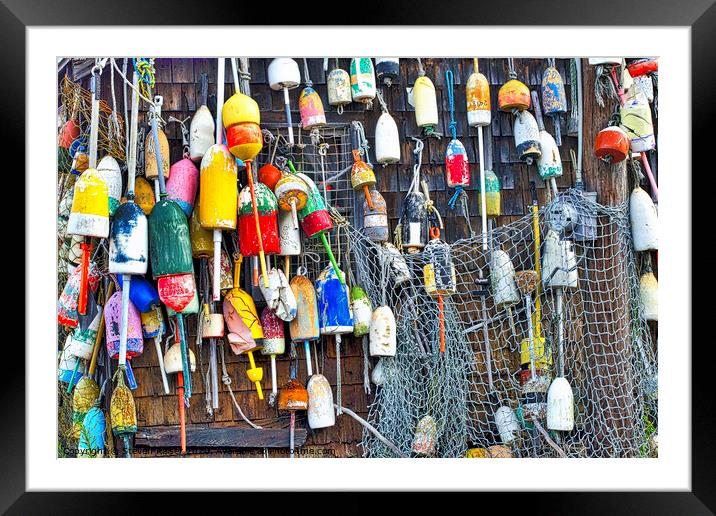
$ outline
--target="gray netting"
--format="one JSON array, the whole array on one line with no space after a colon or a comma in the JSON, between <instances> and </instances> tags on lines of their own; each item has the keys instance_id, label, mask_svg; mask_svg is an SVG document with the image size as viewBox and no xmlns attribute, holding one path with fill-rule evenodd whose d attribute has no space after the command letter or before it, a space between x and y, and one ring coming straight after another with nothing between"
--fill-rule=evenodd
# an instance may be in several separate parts
<instances>
[{"instance_id":1,"label":"gray netting","mask_svg":"<svg viewBox=\"0 0 716 516\"><path fill-rule=\"evenodd\" d=\"M409 456L418 419L430 414L438 424L436 457L462 457L468 447L487 447L501 443L493 414L503 404L518 412L525 399L518 378L520 367L519 342L528 335L527 314L522 302L511 307L514 329L506 309L496 309L493 284L484 298L479 294L478 275L490 276L490 251L482 251L482 236L461 240L450 245L456 272L457 293L444 297L446 353L440 354L437 300L427 294L423 284L424 253L401 255L410 273L410 280L399 285L385 271L398 261L385 248L367 239L360 231L347 227L357 282L366 290L374 306L387 303L396 315L398 341L396 357L381 359L385 379L370 408L369 422ZM564 375L573 388L576 410L574 431L551 435L570 457L619 457L645 455L648 422L657 423L655 354L639 302L637 273L631 238L627 204L609 208L595 203L576 190L569 190L537 212L542 240L549 226L544 217L562 202L568 202L579 211L596 214L595 240L575 243L579 288L563 291ZM516 271L535 269L533 218L532 214L491 231L490 242L508 253ZM558 364L555 292L541 290L542 330L548 353L555 357L546 372L554 378ZM517 456L555 457L557 452L534 432L523 431L512 447ZM382 457L395 455L369 432L365 430L362 443L366 457ZM488 332L489 348L485 346L484 326Z\"/></svg>"}]
</instances>

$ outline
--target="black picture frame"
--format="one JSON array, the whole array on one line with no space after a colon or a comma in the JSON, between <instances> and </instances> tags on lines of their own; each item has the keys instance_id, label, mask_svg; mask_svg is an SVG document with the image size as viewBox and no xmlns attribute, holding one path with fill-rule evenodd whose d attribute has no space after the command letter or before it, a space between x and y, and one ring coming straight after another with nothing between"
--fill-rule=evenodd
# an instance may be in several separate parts
<instances>
[{"instance_id":1,"label":"black picture frame","mask_svg":"<svg viewBox=\"0 0 716 516\"><path fill-rule=\"evenodd\" d=\"M479 2L465 0L453 1L447 9L439 3L421 0L408 3L382 4L341 16L333 14L324 23L349 22L353 24L419 25L428 20L433 24L488 25L646 25L691 27L691 99L713 99L714 67L716 58L716 0L633 0L571 1L545 0L538 2L523 0ZM271 13L250 11L251 7L229 2L202 2L201 6L184 0L143 2L95 0L91 2L36 0L1 0L0 5L0 58L2 117L2 139L15 172L24 167L25 143L25 87L26 49L25 30L27 26L72 25L246 25L248 20L257 20L261 23L296 25L298 7L273 9ZM708 407L713 405L710 361L694 355L692 366L692 490L688 492L513 493L508 495L510 507L531 514L712 514L716 507L713 466L716 460ZM13 369L4 368L2 396L3 418L0 463L0 510L9 514L53 514L76 513L79 506L98 514L150 508L149 496L138 493L27 493L25 487L25 358L17 351ZM692 111L692 149L684 149L685 158L691 150L694 157L712 147L714 104L713 100L683 107ZM152 498L167 510L172 501L183 503L187 496L174 493ZM327 6L313 1L311 11L329 13ZM668 344L682 346L686 352L690 343L687 336L684 342ZM248 510L248 500L244 498L240 508ZM713 181L713 164L706 171ZM480 505L485 507L485 495L480 495ZM25 180L31 177L31 171L25 170ZM15 337L17 343L26 336L22 334ZM22 301L15 296L16 307ZM13 268L18 270L17 256ZM31 192L26 188L26 201ZM694 311L693 321L699 320Z\"/></svg>"}]
</instances>

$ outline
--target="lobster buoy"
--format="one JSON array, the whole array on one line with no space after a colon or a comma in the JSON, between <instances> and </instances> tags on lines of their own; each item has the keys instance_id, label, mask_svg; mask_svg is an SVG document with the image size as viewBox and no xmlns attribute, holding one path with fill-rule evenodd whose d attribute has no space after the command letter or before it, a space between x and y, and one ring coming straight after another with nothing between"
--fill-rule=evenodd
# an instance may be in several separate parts
<instances>
[{"instance_id":1,"label":"lobster buoy","mask_svg":"<svg viewBox=\"0 0 716 516\"><path fill-rule=\"evenodd\" d=\"M109 299L104 307L106 338L106 347L109 357L116 360L119 357L120 345L120 330L122 315L122 291L118 290ZM130 300L128 306L127 341L127 357L129 358L143 354L143 338L141 318L138 310Z\"/></svg>"},{"instance_id":2,"label":"lobster buoy","mask_svg":"<svg viewBox=\"0 0 716 516\"><path fill-rule=\"evenodd\" d=\"M226 131L226 140L229 151L240 160L245 161L253 159L261 150L263 146L263 137L260 127L260 112L258 104L250 97L241 93L237 92L224 103L222 111L222 121Z\"/></svg>"},{"instance_id":3,"label":"lobster buoy","mask_svg":"<svg viewBox=\"0 0 716 516\"><path fill-rule=\"evenodd\" d=\"M271 89L278 91L284 88L289 89L293 89L299 86L301 81L299 67L295 60L288 58L275 58L270 62L268 69L268 79Z\"/></svg>"},{"instance_id":4,"label":"lobster buoy","mask_svg":"<svg viewBox=\"0 0 716 516\"><path fill-rule=\"evenodd\" d=\"M292 342L297 343L303 342L305 351L307 371L308 377L312 376L312 369L309 342L320 339L319 317L316 291L311 281L306 276L298 275L292 278L290 282L290 286L297 303L297 309L296 316L289 323L289 329Z\"/></svg>"},{"instance_id":5,"label":"lobster buoy","mask_svg":"<svg viewBox=\"0 0 716 516\"><path fill-rule=\"evenodd\" d=\"M435 128L438 124L438 116L436 92L434 84L429 78L424 75L420 75L416 80L413 88L412 93L415 110L416 122L419 128L421 128L428 134L433 133Z\"/></svg>"},{"instance_id":6,"label":"lobster buoy","mask_svg":"<svg viewBox=\"0 0 716 516\"><path fill-rule=\"evenodd\" d=\"M243 188L239 197L239 241L240 251L243 256L259 256L261 247L259 243L259 237L263 245L263 251L267 254L279 254L280 248L277 220L278 203L275 196L267 186L257 181L254 185L255 200L258 216L259 233L257 233L257 227L254 217L252 200L249 185Z\"/></svg>"},{"instance_id":7,"label":"lobster buoy","mask_svg":"<svg viewBox=\"0 0 716 516\"><path fill-rule=\"evenodd\" d=\"M159 175L157 162L157 158L155 154L155 141L151 131L149 131L145 138L145 177L148 179L157 179ZM164 178L167 179L170 177L169 152L169 145L167 137L163 129L158 127L157 130L161 155L162 168Z\"/></svg>"},{"instance_id":8,"label":"lobster buoy","mask_svg":"<svg viewBox=\"0 0 716 516\"><path fill-rule=\"evenodd\" d=\"M449 295L455 293L457 288L456 283L456 272L452 257L452 252L449 245L439 238L432 238L424 248L424 252L426 263L423 268L425 289L428 294L432 296L443 295Z\"/></svg>"},{"instance_id":9,"label":"lobster buoy","mask_svg":"<svg viewBox=\"0 0 716 516\"><path fill-rule=\"evenodd\" d=\"M233 278L233 266L227 251L222 249L220 256L219 272L220 276L219 281L220 291L225 291L234 287ZM213 285L214 266L213 263L214 259L213 255L208 258L208 266L210 281Z\"/></svg>"},{"instance_id":10,"label":"lobster buoy","mask_svg":"<svg viewBox=\"0 0 716 516\"><path fill-rule=\"evenodd\" d=\"M96 169L88 168L82 174L75 183L73 200L67 227L67 234L80 236L100 238L107 238L109 234L109 197L108 186L100 172Z\"/></svg>"},{"instance_id":11,"label":"lobster buoy","mask_svg":"<svg viewBox=\"0 0 716 516\"><path fill-rule=\"evenodd\" d=\"M341 283L333 268L329 266L323 270L316 281L315 287L317 294L320 332L324 335L337 335L354 332L353 317L349 294L346 286Z\"/></svg>"},{"instance_id":12,"label":"lobster buoy","mask_svg":"<svg viewBox=\"0 0 716 516\"><path fill-rule=\"evenodd\" d=\"M517 439L520 431L520 424L513 410L509 406L503 405L498 408L495 414L495 420L501 440L504 444L509 445Z\"/></svg>"},{"instance_id":13,"label":"lobster buoy","mask_svg":"<svg viewBox=\"0 0 716 516\"><path fill-rule=\"evenodd\" d=\"M396 321L392 311L389 306L379 306L373 312L371 318L369 334L369 351L371 356L386 357L394 357L396 353L397 343Z\"/></svg>"},{"instance_id":14,"label":"lobster buoy","mask_svg":"<svg viewBox=\"0 0 716 516\"><path fill-rule=\"evenodd\" d=\"M65 122L62 128L59 135L59 147L66 149L70 149L72 144L80 135L80 127L74 118Z\"/></svg>"},{"instance_id":15,"label":"lobster buoy","mask_svg":"<svg viewBox=\"0 0 716 516\"><path fill-rule=\"evenodd\" d=\"M366 202L371 209L375 209L372 203L370 188L376 185L376 178L372 169L362 158L359 149L353 149L352 152L354 160L351 170L351 183L354 190L358 190L362 189L365 197Z\"/></svg>"},{"instance_id":16,"label":"lobster buoy","mask_svg":"<svg viewBox=\"0 0 716 516\"><path fill-rule=\"evenodd\" d=\"M202 227L199 220L200 207L200 203L197 201L189 221L190 235L192 250L192 256L198 259L213 257L213 236L211 231Z\"/></svg>"},{"instance_id":17,"label":"lobster buoy","mask_svg":"<svg viewBox=\"0 0 716 516\"><path fill-rule=\"evenodd\" d=\"M614 164L623 161L629 155L630 147L630 142L629 137L625 131L619 126L609 126L597 133L594 146L596 157L608 163Z\"/></svg>"},{"instance_id":18,"label":"lobster buoy","mask_svg":"<svg viewBox=\"0 0 716 516\"><path fill-rule=\"evenodd\" d=\"M453 188L461 187L463 188L469 186L470 182L470 175L468 158L466 150L463 144L457 139L452 139L447 146L445 157L446 173L446 179L448 187Z\"/></svg>"},{"instance_id":19,"label":"lobster buoy","mask_svg":"<svg viewBox=\"0 0 716 516\"><path fill-rule=\"evenodd\" d=\"M309 130L326 125L326 118L322 102L320 96L311 86L307 85L302 91L299 97L299 107L301 119L301 125L304 130Z\"/></svg>"},{"instance_id":20,"label":"lobster buoy","mask_svg":"<svg viewBox=\"0 0 716 516\"><path fill-rule=\"evenodd\" d=\"M156 199L154 191L152 187L144 177L140 176L135 178L135 201L142 209L144 213L148 216L155 205Z\"/></svg>"},{"instance_id":21,"label":"lobster buoy","mask_svg":"<svg viewBox=\"0 0 716 516\"><path fill-rule=\"evenodd\" d=\"M394 81L399 77L399 58L390 57L392 58L375 58L375 70L378 80L387 86L391 86Z\"/></svg>"},{"instance_id":22,"label":"lobster buoy","mask_svg":"<svg viewBox=\"0 0 716 516\"><path fill-rule=\"evenodd\" d=\"M557 145L561 145L561 124L559 116L567 111L567 102L564 84L561 75L554 65L551 65L543 72L541 89L542 91L542 101L545 115L553 117L556 140Z\"/></svg>"},{"instance_id":23,"label":"lobster buoy","mask_svg":"<svg viewBox=\"0 0 716 516\"><path fill-rule=\"evenodd\" d=\"M653 103L654 97L654 88L652 80L650 76L645 75L641 75L634 78L634 83L632 88L636 88L640 89L645 95L649 103Z\"/></svg>"},{"instance_id":24,"label":"lobster buoy","mask_svg":"<svg viewBox=\"0 0 716 516\"><path fill-rule=\"evenodd\" d=\"M641 302L643 309L644 318L648 321L658 321L658 282L650 266L647 266L640 278L639 292Z\"/></svg>"},{"instance_id":25,"label":"lobster buoy","mask_svg":"<svg viewBox=\"0 0 716 516\"><path fill-rule=\"evenodd\" d=\"M640 88L632 88L620 108L621 126L627 134L630 140L630 144L632 152L644 152L654 149L656 145L650 105L646 96Z\"/></svg>"},{"instance_id":26,"label":"lobster buoy","mask_svg":"<svg viewBox=\"0 0 716 516\"><path fill-rule=\"evenodd\" d=\"M184 158L173 164L170 169L170 176L166 183L166 188L167 198L177 203L188 218L192 213L199 183L199 171L191 160L187 158Z\"/></svg>"},{"instance_id":27,"label":"lobster buoy","mask_svg":"<svg viewBox=\"0 0 716 516\"><path fill-rule=\"evenodd\" d=\"M372 203L372 209L365 200L363 203L363 211L364 221L363 232L368 239L375 242L384 242L389 240L389 229L386 203L383 197L376 189L370 191L370 195Z\"/></svg>"},{"instance_id":28,"label":"lobster buoy","mask_svg":"<svg viewBox=\"0 0 716 516\"><path fill-rule=\"evenodd\" d=\"M331 386L325 376L321 374L314 374L309 380L307 385L308 399L308 406L307 413L309 428L316 429L331 427L335 424L336 416L333 405L333 395Z\"/></svg>"},{"instance_id":29,"label":"lobster buoy","mask_svg":"<svg viewBox=\"0 0 716 516\"><path fill-rule=\"evenodd\" d=\"M247 354L250 366L246 371L247 377L255 386L259 400L264 398L261 386L261 381L263 377L263 368L256 366L253 353L260 350L263 345L257 345L256 339L263 339L264 335L255 305L251 297L247 292L235 287L224 299L223 306L224 317L229 331L227 338L234 354ZM248 329L251 334L246 334ZM237 268L241 264L237 262Z\"/></svg>"},{"instance_id":30,"label":"lobster buoy","mask_svg":"<svg viewBox=\"0 0 716 516\"><path fill-rule=\"evenodd\" d=\"M515 117L513 133L517 152L520 157L520 160L525 161L529 166L535 160L540 158L542 154L540 146L540 134L537 123L533 115L527 111L520 111Z\"/></svg>"},{"instance_id":31,"label":"lobster buoy","mask_svg":"<svg viewBox=\"0 0 716 516\"><path fill-rule=\"evenodd\" d=\"M516 79L511 79L502 86L498 92L498 105L499 109L505 112L511 112L514 110L523 111L528 110L531 104L529 88L523 83Z\"/></svg>"},{"instance_id":32,"label":"lobster buoy","mask_svg":"<svg viewBox=\"0 0 716 516\"><path fill-rule=\"evenodd\" d=\"M395 246L390 242L382 242L381 244L387 255L386 259L389 263L390 273L395 284L398 285L411 280L411 276L410 271L405 260L405 259Z\"/></svg>"},{"instance_id":33,"label":"lobster buoy","mask_svg":"<svg viewBox=\"0 0 716 516\"><path fill-rule=\"evenodd\" d=\"M290 212L292 215L294 229L298 229L298 217L297 212L305 208L309 198L310 190L308 185L294 174L284 174L281 179L277 182L274 190L281 210Z\"/></svg>"},{"instance_id":34,"label":"lobster buoy","mask_svg":"<svg viewBox=\"0 0 716 516\"><path fill-rule=\"evenodd\" d=\"M277 388L276 355L285 353L284 322L276 316L275 312L267 306L262 312L260 322L264 334L263 345L261 349L261 354L270 356L271 360L272 400L276 396L278 392Z\"/></svg>"},{"instance_id":35,"label":"lobster buoy","mask_svg":"<svg viewBox=\"0 0 716 516\"><path fill-rule=\"evenodd\" d=\"M103 411L97 406L92 406L84 417L78 443L78 457L96 458L104 456L106 431L106 421Z\"/></svg>"},{"instance_id":36,"label":"lobster buoy","mask_svg":"<svg viewBox=\"0 0 716 516\"><path fill-rule=\"evenodd\" d=\"M193 161L201 161L206 152L214 143L215 123L210 111L206 105L201 105L194 114L190 123L189 158Z\"/></svg>"},{"instance_id":37,"label":"lobster buoy","mask_svg":"<svg viewBox=\"0 0 716 516\"><path fill-rule=\"evenodd\" d=\"M79 322L78 305L82 274L81 267L77 267L70 274L57 303L57 311L58 315L57 319L59 324L73 328L77 327ZM88 267L87 282L87 286L91 292L95 292L99 284L100 274L99 268L94 262L90 262Z\"/></svg>"},{"instance_id":38,"label":"lobster buoy","mask_svg":"<svg viewBox=\"0 0 716 516\"><path fill-rule=\"evenodd\" d=\"M491 121L490 96L489 83L485 75L475 70L468 78L466 86L466 95L468 124L473 127L481 127L490 125Z\"/></svg>"},{"instance_id":39,"label":"lobster buoy","mask_svg":"<svg viewBox=\"0 0 716 516\"><path fill-rule=\"evenodd\" d=\"M188 223L186 217L177 203L163 198L156 204L149 217L150 253L152 274L155 279L165 276L180 274L193 274L193 267L190 236Z\"/></svg>"},{"instance_id":40,"label":"lobster buoy","mask_svg":"<svg viewBox=\"0 0 716 516\"><path fill-rule=\"evenodd\" d=\"M352 58L350 66L351 93L353 101L366 104L370 104L376 96L376 86L374 68L371 58Z\"/></svg>"},{"instance_id":41,"label":"lobster buoy","mask_svg":"<svg viewBox=\"0 0 716 516\"><path fill-rule=\"evenodd\" d=\"M415 191L407 194L402 209L400 221L402 245L406 248L408 253L414 253L418 252L425 247L427 239L428 227L428 221L425 196L422 192Z\"/></svg>"},{"instance_id":42,"label":"lobster buoy","mask_svg":"<svg viewBox=\"0 0 716 516\"><path fill-rule=\"evenodd\" d=\"M183 315L189 315L198 314L200 310L200 306L197 290L193 286L194 290L190 294L190 300L188 304L178 311L173 308L165 302L167 310L167 314L170 318L175 316L179 313ZM179 282L183 277L186 282L191 276L193 284L193 274L188 274L184 275L177 275L164 278L158 280L158 287L162 282L163 279L165 283Z\"/></svg>"},{"instance_id":43,"label":"lobster buoy","mask_svg":"<svg viewBox=\"0 0 716 516\"><path fill-rule=\"evenodd\" d=\"M578 288L578 272L576 262L576 257L573 248L573 243L569 240L560 240L558 233L549 228L544 241L544 250L542 258L542 268L541 273L543 286L547 289L574 289Z\"/></svg>"},{"instance_id":44,"label":"lobster buoy","mask_svg":"<svg viewBox=\"0 0 716 516\"><path fill-rule=\"evenodd\" d=\"M640 251L658 250L658 218L656 208L651 198L644 190L637 186L631 193L629 203L631 227L634 250L639 252Z\"/></svg>"},{"instance_id":45,"label":"lobster buoy","mask_svg":"<svg viewBox=\"0 0 716 516\"><path fill-rule=\"evenodd\" d=\"M148 227L147 218L141 207L133 202L125 202L119 206L115 214L109 238L109 273L121 275L127 274L138 275L146 275L149 258Z\"/></svg>"},{"instance_id":46,"label":"lobster buoy","mask_svg":"<svg viewBox=\"0 0 716 516\"><path fill-rule=\"evenodd\" d=\"M296 226L293 223L291 212L283 210L280 210L278 217L278 226L280 245L280 255L288 257L291 256L298 256L301 252L301 240L300 229ZM288 270L284 272L288 275Z\"/></svg>"},{"instance_id":47,"label":"lobster buoy","mask_svg":"<svg viewBox=\"0 0 716 516\"><path fill-rule=\"evenodd\" d=\"M415 432L411 448L417 455L429 456L434 455L438 430L436 421L432 416L426 415L418 421Z\"/></svg>"},{"instance_id":48,"label":"lobster buoy","mask_svg":"<svg viewBox=\"0 0 716 516\"><path fill-rule=\"evenodd\" d=\"M67 337L62 351L60 354L58 368L58 380L62 382L68 384L72 383L71 387L75 386L83 376L78 363L80 359L74 355L70 353L71 335L67 335Z\"/></svg>"},{"instance_id":49,"label":"lobster buoy","mask_svg":"<svg viewBox=\"0 0 716 516\"><path fill-rule=\"evenodd\" d=\"M486 215L489 219L501 216L501 205L500 184L498 176L491 170L485 170L485 189ZM478 202L479 212L482 217L482 197L483 193L479 182L477 186L478 194Z\"/></svg>"},{"instance_id":50,"label":"lobster buoy","mask_svg":"<svg viewBox=\"0 0 716 516\"><path fill-rule=\"evenodd\" d=\"M108 154L100 160L97 166L97 170L107 185L108 189L109 217L113 216L120 203L123 188L122 183L122 177L120 167L115 158Z\"/></svg>"},{"instance_id":51,"label":"lobster buoy","mask_svg":"<svg viewBox=\"0 0 716 516\"><path fill-rule=\"evenodd\" d=\"M513 264L508 253L500 249L495 249L492 254L492 258L490 262L490 278L494 303L497 309L508 308L520 302L520 296L515 279L515 272Z\"/></svg>"},{"instance_id":52,"label":"lobster buoy","mask_svg":"<svg viewBox=\"0 0 716 516\"><path fill-rule=\"evenodd\" d=\"M398 128L396 123L392 116L385 110L379 118L375 130L375 147L376 161L380 164L389 164L399 162L401 157L400 148L400 142Z\"/></svg>"},{"instance_id":53,"label":"lobster buoy","mask_svg":"<svg viewBox=\"0 0 716 516\"><path fill-rule=\"evenodd\" d=\"M371 373L371 381L374 385L379 386L383 385L385 381L385 373L383 365L383 360L381 357L377 362Z\"/></svg>"},{"instance_id":54,"label":"lobster buoy","mask_svg":"<svg viewBox=\"0 0 716 516\"><path fill-rule=\"evenodd\" d=\"M259 181L268 187L272 191L274 191L277 182L281 179L282 175L281 171L271 163L268 163L259 168L257 175Z\"/></svg>"},{"instance_id":55,"label":"lobster buoy","mask_svg":"<svg viewBox=\"0 0 716 516\"><path fill-rule=\"evenodd\" d=\"M199 220L203 228L214 230L234 230L237 226L238 189L237 184L237 168L236 161L226 145L216 144L208 149L201 162L199 198Z\"/></svg>"},{"instance_id":56,"label":"lobster buoy","mask_svg":"<svg viewBox=\"0 0 716 516\"><path fill-rule=\"evenodd\" d=\"M101 316L101 310L99 310L87 328L83 329L78 327L72 332L69 344L68 352L78 358L86 360L90 360L93 352L95 340L99 331Z\"/></svg>"},{"instance_id":57,"label":"lobster buoy","mask_svg":"<svg viewBox=\"0 0 716 516\"><path fill-rule=\"evenodd\" d=\"M373 311L371 302L365 291L360 287L354 284L350 291L351 308L353 315L353 334L357 337L362 337L369 334L372 315Z\"/></svg>"},{"instance_id":58,"label":"lobster buoy","mask_svg":"<svg viewBox=\"0 0 716 516\"><path fill-rule=\"evenodd\" d=\"M342 111L342 107L351 103L352 99L351 92L351 79L347 71L337 67L328 74L327 81L328 101L330 106L339 106L339 115Z\"/></svg>"},{"instance_id":59,"label":"lobster buoy","mask_svg":"<svg viewBox=\"0 0 716 516\"><path fill-rule=\"evenodd\" d=\"M124 383L123 376L119 376L117 384L112 394L110 404L110 418L112 425L112 432L114 436L123 438L125 458L131 458L131 436L137 432L137 417L135 401L130 390Z\"/></svg>"},{"instance_id":60,"label":"lobster buoy","mask_svg":"<svg viewBox=\"0 0 716 516\"><path fill-rule=\"evenodd\" d=\"M164 360L165 370L167 374L180 373L183 371L182 364L181 347L179 343L174 343L164 355ZM193 372L196 370L196 361L195 356L192 350L188 348L190 363L190 371Z\"/></svg>"},{"instance_id":61,"label":"lobster buoy","mask_svg":"<svg viewBox=\"0 0 716 516\"><path fill-rule=\"evenodd\" d=\"M540 177L544 180L551 178L562 176L563 173L561 160L558 145L554 138L545 130L538 98L536 92L532 92L532 97L539 134L539 145L541 153L537 158L537 167ZM556 194L556 183L552 184ZM559 123L555 120L555 126Z\"/></svg>"},{"instance_id":62,"label":"lobster buoy","mask_svg":"<svg viewBox=\"0 0 716 516\"><path fill-rule=\"evenodd\" d=\"M571 386L567 380L563 377L557 377L552 381L547 394L547 427L549 430L570 431L574 428L574 398Z\"/></svg>"}]
</instances>

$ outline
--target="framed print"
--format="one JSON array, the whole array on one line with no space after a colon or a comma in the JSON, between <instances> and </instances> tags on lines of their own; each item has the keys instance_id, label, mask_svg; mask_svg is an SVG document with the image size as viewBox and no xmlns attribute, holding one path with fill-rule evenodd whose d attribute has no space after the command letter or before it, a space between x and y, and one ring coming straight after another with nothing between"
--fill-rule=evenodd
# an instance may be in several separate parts
<instances>
[{"instance_id":1,"label":"framed print","mask_svg":"<svg viewBox=\"0 0 716 516\"><path fill-rule=\"evenodd\" d=\"M525 5L411 9L385 7L371 26L228 26L235 14L162 17L161 27L144 24L156 7L98 5L97 11L5 2L5 113L13 136L24 135L26 163L26 352L24 366L10 368L7 385L9 444L6 507L10 512L67 511L92 491L183 490L425 490L534 491L570 513L617 511L708 514L714 503L708 485L710 456L703 387L690 386L707 360L693 360L691 341L690 151L707 134L698 125L708 114L707 103L715 8L707 2L687 6L567 4L533 13ZM424 23L416 13L433 13L435 26L400 26L396 23ZM45 491L78 492L59 497Z\"/></svg>"}]
</instances>

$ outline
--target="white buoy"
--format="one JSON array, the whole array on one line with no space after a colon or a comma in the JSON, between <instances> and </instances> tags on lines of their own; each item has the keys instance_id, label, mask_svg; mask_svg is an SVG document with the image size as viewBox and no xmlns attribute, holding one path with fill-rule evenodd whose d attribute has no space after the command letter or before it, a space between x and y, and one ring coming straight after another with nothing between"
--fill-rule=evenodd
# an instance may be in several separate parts
<instances>
[{"instance_id":1,"label":"white buoy","mask_svg":"<svg viewBox=\"0 0 716 516\"><path fill-rule=\"evenodd\" d=\"M307 385L308 397L308 423L311 429L317 429L329 427L335 425L335 412L333 404L333 396L331 387L326 377L320 374L314 374L309 380Z\"/></svg>"},{"instance_id":2,"label":"white buoy","mask_svg":"<svg viewBox=\"0 0 716 516\"><path fill-rule=\"evenodd\" d=\"M647 192L637 186L635 187L630 196L630 217L634 251L658 250L658 217L655 205Z\"/></svg>"},{"instance_id":3,"label":"white buoy","mask_svg":"<svg viewBox=\"0 0 716 516\"><path fill-rule=\"evenodd\" d=\"M370 331L370 356L391 357L395 356L397 343L396 324L392 310L387 306L381 306L375 309L371 318Z\"/></svg>"},{"instance_id":4,"label":"white buoy","mask_svg":"<svg viewBox=\"0 0 716 516\"><path fill-rule=\"evenodd\" d=\"M495 420L501 440L504 444L508 445L517 439L520 431L520 424L513 410L509 406L503 405L498 408L495 414Z\"/></svg>"},{"instance_id":5,"label":"white buoy","mask_svg":"<svg viewBox=\"0 0 716 516\"><path fill-rule=\"evenodd\" d=\"M548 391L547 398L547 428L551 430L570 431L574 428L574 401L572 389L568 381L563 377L558 377L553 380Z\"/></svg>"}]
</instances>

